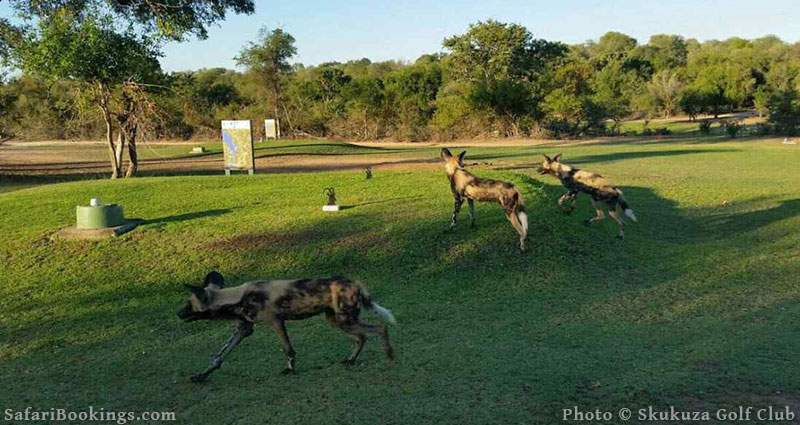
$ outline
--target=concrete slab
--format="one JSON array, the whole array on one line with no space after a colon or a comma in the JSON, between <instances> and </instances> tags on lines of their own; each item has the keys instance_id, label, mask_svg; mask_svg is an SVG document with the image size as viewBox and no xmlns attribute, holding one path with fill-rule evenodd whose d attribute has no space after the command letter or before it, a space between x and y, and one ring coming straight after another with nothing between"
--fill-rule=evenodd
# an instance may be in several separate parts
<instances>
[{"instance_id":1,"label":"concrete slab","mask_svg":"<svg viewBox=\"0 0 800 425\"><path fill-rule=\"evenodd\" d=\"M74 226L64 228L60 230L53 235L53 239L74 240L102 240L119 236L132 230L144 221L142 220L137 220L128 220L120 226L98 229L79 229Z\"/></svg>"}]
</instances>

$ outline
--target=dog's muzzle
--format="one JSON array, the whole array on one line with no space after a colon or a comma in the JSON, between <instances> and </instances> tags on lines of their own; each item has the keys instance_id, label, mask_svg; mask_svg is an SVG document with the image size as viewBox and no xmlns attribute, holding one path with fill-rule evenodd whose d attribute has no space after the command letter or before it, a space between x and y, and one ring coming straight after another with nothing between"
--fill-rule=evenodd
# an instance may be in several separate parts
<instances>
[{"instance_id":1,"label":"dog's muzzle","mask_svg":"<svg viewBox=\"0 0 800 425\"><path fill-rule=\"evenodd\" d=\"M190 321L194 320L193 316L193 312L188 308L181 308L177 313L177 315L181 320L186 321Z\"/></svg>"}]
</instances>

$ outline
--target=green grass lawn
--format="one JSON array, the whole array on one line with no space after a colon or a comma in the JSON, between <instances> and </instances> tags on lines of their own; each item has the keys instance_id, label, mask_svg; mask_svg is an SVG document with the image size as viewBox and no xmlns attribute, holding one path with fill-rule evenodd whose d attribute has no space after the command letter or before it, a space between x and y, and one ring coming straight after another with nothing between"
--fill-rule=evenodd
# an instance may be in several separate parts
<instances>
[{"instance_id":1,"label":"green grass lawn","mask_svg":"<svg viewBox=\"0 0 800 425\"><path fill-rule=\"evenodd\" d=\"M467 159L493 163L472 168L476 174L511 180L523 190L530 219L529 252L518 254L515 233L497 205L478 205L478 228L468 229L466 211L456 232L446 232L452 200L443 170L378 171L372 181L355 172L237 176L190 176L68 182L0 193L0 398L3 409L102 408L108 411L175 411L179 423L370 424L385 423L502 424L561 423L562 409L577 405L586 410L675 406L687 410L727 408L738 405L800 405L800 284L800 177L800 149L772 140L730 141L696 140L468 149ZM227 323L181 323L174 314L187 298L181 284L197 283L212 269L220 270L231 282L270 277L307 277L340 274L363 280L380 303L394 311L399 323L389 329L398 355L394 364L385 359L376 340L369 342L356 367L339 366L352 342L320 317L289 324L289 333L298 352L298 375L282 376L283 358L276 336L264 325L242 344L207 384L191 384L188 375L202 370L230 333ZM592 213L588 199L579 197L579 209L571 216L561 214L554 203L562 191L555 180L536 175L531 168L542 152L563 151L565 161L603 174L621 186L641 221L628 227L626 241L615 240L616 228L609 220L587 228L580 222ZM148 220L138 229L118 239L100 242L51 241L50 234L73 221L74 207L95 196L124 204L127 216ZM335 186L345 210L334 214L320 212L326 186ZM316 147L323 155L360 148L328 142ZM416 153L435 156L434 147Z\"/></svg>"}]
</instances>

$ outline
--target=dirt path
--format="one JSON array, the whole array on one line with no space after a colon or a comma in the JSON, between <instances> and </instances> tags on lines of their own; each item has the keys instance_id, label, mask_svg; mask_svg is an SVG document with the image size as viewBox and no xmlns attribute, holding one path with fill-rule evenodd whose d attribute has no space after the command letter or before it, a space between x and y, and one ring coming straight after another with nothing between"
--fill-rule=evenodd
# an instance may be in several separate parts
<instances>
[{"instance_id":1,"label":"dirt path","mask_svg":"<svg viewBox=\"0 0 800 425\"><path fill-rule=\"evenodd\" d=\"M101 174L109 172L107 149L104 144L91 142L10 142L0 146L0 174L15 175L59 175L67 177L83 174ZM433 167L437 159L421 153L418 157L412 153L400 155L395 154L353 155L344 154L330 155L285 154L278 156L265 156L256 158L256 170L260 173L284 173L347 170L360 170L370 165L373 169ZM140 171L142 175L187 174L210 174L223 172L222 153L211 153L177 158L157 159L145 159L140 161Z\"/></svg>"}]
</instances>

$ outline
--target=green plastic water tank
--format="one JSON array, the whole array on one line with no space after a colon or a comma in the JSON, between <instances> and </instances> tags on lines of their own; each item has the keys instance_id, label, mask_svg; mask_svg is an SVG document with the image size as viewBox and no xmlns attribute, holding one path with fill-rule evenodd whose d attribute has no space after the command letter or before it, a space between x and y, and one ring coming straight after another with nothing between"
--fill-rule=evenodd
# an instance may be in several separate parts
<instances>
[{"instance_id":1,"label":"green plastic water tank","mask_svg":"<svg viewBox=\"0 0 800 425\"><path fill-rule=\"evenodd\" d=\"M77 206L77 229L99 229L119 226L124 224L123 208L120 205L112 204L107 205L87 206Z\"/></svg>"}]
</instances>

